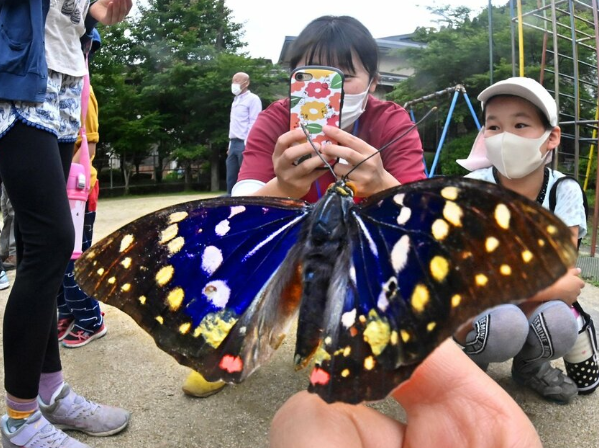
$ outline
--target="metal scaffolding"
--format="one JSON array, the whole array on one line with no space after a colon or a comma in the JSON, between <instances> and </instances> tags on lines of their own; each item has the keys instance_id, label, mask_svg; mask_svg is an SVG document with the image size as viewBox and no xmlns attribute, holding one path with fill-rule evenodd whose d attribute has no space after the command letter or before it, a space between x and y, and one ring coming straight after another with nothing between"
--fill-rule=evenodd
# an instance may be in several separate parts
<instances>
[{"instance_id":1,"label":"metal scaffolding","mask_svg":"<svg viewBox=\"0 0 599 448\"><path fill-rule=\"evenodd\" d=\"M514 76L526 76L525 49L527 43L523 33L525 28L543 33L543 43L539 81L553 94L558 106L559 114L559 123L562 130L562 142L561 149L554 159L554 167L560 166L560 170L570 173L582 182L586 191L593 161L597 156L598 145L599 83L599 33L598 0L539 0L526 2L528 7L523 7L522 0L510 0L512 36L512 64ZM599 188L596 187L592 229L591 256L595 255L599 214ZM584 161L585 170L581 171L581 161ZM599 174L595 184L599 187Z\"/></svg>"}]
</instances>

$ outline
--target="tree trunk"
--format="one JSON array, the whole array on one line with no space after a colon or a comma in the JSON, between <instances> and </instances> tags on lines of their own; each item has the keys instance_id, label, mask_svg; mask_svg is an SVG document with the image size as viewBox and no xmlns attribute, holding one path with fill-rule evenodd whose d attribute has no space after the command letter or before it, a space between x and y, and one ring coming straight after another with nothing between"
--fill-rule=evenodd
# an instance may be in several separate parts
<instances>
[{"instance_id":1,"label":"tree trunk","mask_svg":"<svg viewBox=\"0 0 599 448\"><path fill-rule=\"evenodd\" d=\"M210 150L210 155L211 177L211 184L210 191L215 192L220 190L220 181L219 168L220 160L218 151L214 149L211 142L208 143Z\"/></svg>"}]
</instances>

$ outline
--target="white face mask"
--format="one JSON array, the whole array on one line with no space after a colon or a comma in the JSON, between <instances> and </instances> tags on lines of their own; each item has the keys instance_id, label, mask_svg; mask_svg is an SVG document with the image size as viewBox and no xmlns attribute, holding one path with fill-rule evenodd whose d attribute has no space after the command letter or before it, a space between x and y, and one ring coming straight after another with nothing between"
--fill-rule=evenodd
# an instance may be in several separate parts
<instances>
[{"instance_id":1,"label":"white face mask","mask_svg":"<svg viewBox=\"0 0 599 448\"><path fill-rule=\"evenodd\" d=\"M519 179L524 177L532 172L544 163L550 151L542 156L540 149L550 135L551 130L547 130L541 137L535 139L522 137L508 132L485 138L485 143L487 151L487 158L500 173L509 179Z\"/></svg>"},{"instance_id":2,"label":"white face mask","mask_svg":"<svg viewBox=\"0 0 599 448\"><path fill-rule=\"evenodd\" d=\"M345 94L344 96L341 114L341 121L340 123L341 129L345 129L353 124L361 115L365 109L370 86L372 82L372 80L365 91L359 94Z\"/></svg>"},{"instance_id":3,"label":"white face mask","mask_svg":"<svg viewBox=\"0 0 599 448\"><path fill-rule=\"evenodd\" d=\"M231 86L231 92L236 96L240 94L242 90L241 85L242 84L236 83L232 83Z\"/></svg>"}]
</instances>

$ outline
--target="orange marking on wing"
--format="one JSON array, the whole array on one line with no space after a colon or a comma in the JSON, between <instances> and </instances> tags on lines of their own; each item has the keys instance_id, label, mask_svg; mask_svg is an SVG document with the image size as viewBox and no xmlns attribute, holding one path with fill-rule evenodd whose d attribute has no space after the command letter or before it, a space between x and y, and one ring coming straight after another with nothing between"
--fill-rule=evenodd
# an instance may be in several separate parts
<instances>
[{"instance_id":1,"label":"orange marking on wing","mask_svg":"<svg viewBox=\"0 0 599 448\"><path fill-rule=\"evenodd\" d=\"M310 378L310 380L311 384L315 385L319 384L321 385L325 385L329 383L330 379L330 374L324 370L319 368L315 367L311 373Z\"/></svg>"},{"instance_id":2,"label":"orange marking on wing","mask_svg":"<svg viewBox=\"0 0 599 448\"><path fill-rule=\"evenodd\" d=\"M356 328L352 326L353 327L350 327L349 331L351 336L354 337L358 334L358 330Z\"/></svg>"},{"instance_id":3,"label":"orange marking on wing","mask_svg":"<svg viewBox=\"0 0 599 448\"><path fill-rule=\"evenodd\" d=\"M230 373L241 372L243 368L243 362L241 358L237 356L237 357L230 355L225 355L221 360L219 364L220 368Z\"/></svg>"},{"instance_id":4,"label":"orange marking on wing","mask_svg":"<svg viewBox=\"0 0 599 448\"><path fill-rule=\"evenodd\" d=\"M293 276L282 292L281 297L285 299L281 301L281 305L284 309L284 315L289 315L296 311L301 299L303 287L302 276L302 267L299 263L296 268Z\"/></svg>"}]
</instances>

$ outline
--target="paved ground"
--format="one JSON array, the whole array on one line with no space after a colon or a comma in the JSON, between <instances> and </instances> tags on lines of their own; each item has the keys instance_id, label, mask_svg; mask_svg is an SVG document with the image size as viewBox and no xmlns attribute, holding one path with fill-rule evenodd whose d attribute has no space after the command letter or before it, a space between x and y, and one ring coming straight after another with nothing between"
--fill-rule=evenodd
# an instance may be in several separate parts
<instances>
[{"instance_id":1,"label":"paved ground","mask_svg":"<svg viewBox=\"0 0 599 448\"><path fill-rule=\"evenodd\" d=\"M108 330L107 336L79 349L63 349L63 364L67 379L79 392L94 400L125 407L133 412L132 424L123 434L109 438L95 438L80 436L80 440L94 447L145 448L201 448L266 447L270 419L287 398L307 386L307 372L295 373L292 367L293 338L284 343L270 364L261 369L244 384L227 388L219 394L204 400L186 398L179 388L189 372L155 346L152 339L146 334L127 316L115 308L104 306ZM523 408L537 428L546 448L576 447L581 448L597 448L599 444L599 394L578 398L567 407L546 403L530 392L516 388L509 376L509 363L491 366L489 374L507 390ZM112 199L100 201L95 235L100 238L136 217L171 204L199 198L195 196L169 196L156 198ZM587 284L581 301L599 324L599 289ZM381 411L402 419L402 410L392 400L375 404ZM9 290L0 292L0 305L4 306ZM12 280L15 271L9 274Z\"/></svg>"}]
</instances>

